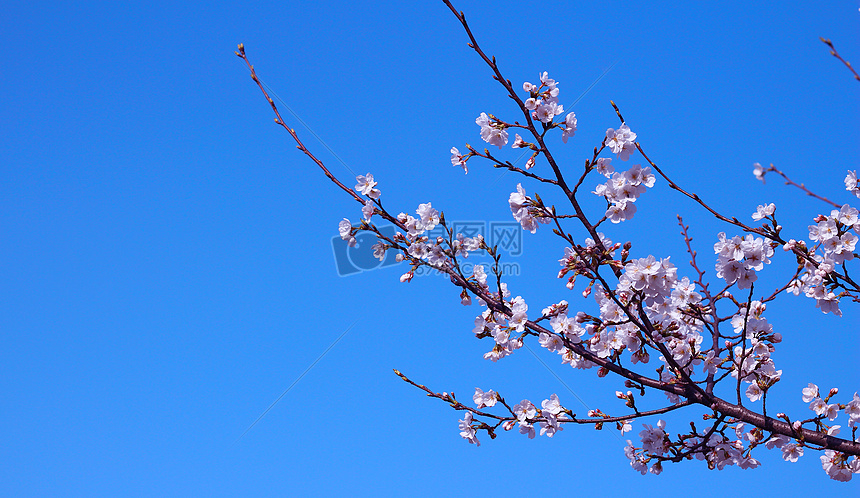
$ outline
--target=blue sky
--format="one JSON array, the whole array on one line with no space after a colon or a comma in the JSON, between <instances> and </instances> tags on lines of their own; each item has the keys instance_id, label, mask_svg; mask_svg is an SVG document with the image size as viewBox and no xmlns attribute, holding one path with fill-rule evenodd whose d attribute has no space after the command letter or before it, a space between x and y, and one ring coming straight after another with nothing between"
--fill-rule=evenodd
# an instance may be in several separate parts
<instances>
[{"instance_id":1,"label":"blue sky","mask_svg":"<svg viewBox=\"0 0 860 498\"><path fill-rule=\"evenodd\" d=\"M458 437L456 412L405 384L390 371L393 367L438 391L454 391L465 400L477 387L496 389L510 401L539 401L554 393L579 414L586 408L527 350L493 365L480 357L490 346L470 334L478 307L464 308L445 279L429 276L401 285L397 266L339 277L331 243L340 218L358 219L358 210L289 142L233 50L242 41L259 74L343 161L343 165L288 113L287 121L346 184L367 171L374 173L389 210L410 212L428 200L452 221L511 222L507 196L521 180L471 161L468 176L448 162L451 146L482 145L474 119L482 111L513 118L516 110L472 51L456 19L441 2L18 2L3 6L0 94L0 391L2 496L225 496L517 494L562 491L618 496L688 491L710 497L749 485L760 496L849 491L858 487L828 481L813 451L793 465L772 453L758 451L762 469L710 472L698 461L668 467L660 477L632 472L613 433L572 426L550 441L505 433L477 448ZM580 122L575 139L564 145L555 137L557 157L577 169L617 119L608 101L613 99L653 160L720 210L746 220L758 204L775 202L786 230L803 237L812 217L829 209L770 178L764 186L751 176L753 162L773 163L797 180L841 203L853 200L841 187L847 169L857 169L858 84L817 38L829 37L848 60L860 61L857 2L674 2L660 3L544 1L539 5L504 0L493 2L459 1L479 41L516 86L549 70L568 105L610 66L617 63L573 108ZM856 364L860 315L844 302L845 317L820 314L809 300L787 296L768 309L769 318L785 339L774 359L785 374L767 404L788 414L807 415L799 391L809 382L841 388L846 400L860 385ZM633 240L635 255L669 256L689 275L674 215L684 214L708 271L717 231L731 231L659 182L639 202L634 220L609 230L612 240ZM523 272L508 283L535 310L576 295L555 278L564 244L542 231L522 238L522 255L509 257ZM538 354L588 406L618 412L622 407L612 395L622 382L561 366L554 354ZM240 440L233 441L352 324L350 331ZM780 254L761 282L775 288L793 264ZM679 431L701 411L693 408L668 422ZM548 190L524 181L527 190L559 203Z\"/></svg>"}]
</instances>

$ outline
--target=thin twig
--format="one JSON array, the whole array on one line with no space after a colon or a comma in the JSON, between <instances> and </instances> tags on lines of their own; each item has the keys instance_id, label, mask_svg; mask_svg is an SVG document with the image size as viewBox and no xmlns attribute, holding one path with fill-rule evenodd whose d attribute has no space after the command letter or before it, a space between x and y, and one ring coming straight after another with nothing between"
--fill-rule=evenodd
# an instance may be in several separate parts
<instances>
[{"instance_id":1,"label":"thin twig","mask_svg":"<svg viewBox=\"0 0 860 498\"><path fill-rule=\"evenodd\" d=\"M836 50L831 40L822 37L821 40L824 43L831 49L830 53L839 60L844 63L853 74L856 80L860 81L860 76L850 63L841 57Z\"/></svg>"}]
</instances>

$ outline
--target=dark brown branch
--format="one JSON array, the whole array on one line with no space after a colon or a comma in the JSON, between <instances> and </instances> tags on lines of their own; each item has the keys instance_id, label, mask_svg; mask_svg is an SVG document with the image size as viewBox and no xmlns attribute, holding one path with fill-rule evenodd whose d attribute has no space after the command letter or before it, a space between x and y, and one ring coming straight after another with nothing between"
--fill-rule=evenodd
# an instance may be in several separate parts
<instances>
[{"instance_id":1,"label":"dark brown branch","mask_svg":"<svg viewBox=\"0 0 860 498\"><path fill-rule=\"evenodd\" d=\"M813 197L829 204L837 209L841 209L840 205L830 200L811 191L802 184L798 184L790 179L786 174L778 169L772 164L763 172L774 172L783 177L785 180L786 185L790 185L796 187L804 192L809 196Z\"/></svg>"},{"instance_id":2,"label":"dark brown branch","mask_svg":"<svg viewBox=\"0 0 860 498\"><path fill-rule=\"evenodd\" d=\"M836 50L830 39L820 38L822 42L826 44L830 49L830 53L839 60L844 63L853 74L856 80L860 81L860 76L850 63L841 57Z\"/></svg>"}]
</instances>

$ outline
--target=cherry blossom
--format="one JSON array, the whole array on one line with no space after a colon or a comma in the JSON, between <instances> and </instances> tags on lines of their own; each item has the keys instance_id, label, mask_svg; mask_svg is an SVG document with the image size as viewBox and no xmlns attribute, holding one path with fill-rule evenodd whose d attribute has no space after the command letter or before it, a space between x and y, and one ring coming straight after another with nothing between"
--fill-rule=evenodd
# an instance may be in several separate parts
<instances>
[{"instance_id":1,"label":"cherry blossom","mask_svg":"<svg viewBox=\"0 0 860 498\"><path fill-rule=\"evenodd\" d=\"M343 220L339 222L338 230L340 235L343 240L347 241L349 247L354 247L356 244L356 240L354 236L352 236L352 228L351 223L346 217Z\"/></svg>"},{"instance_id":2,"label":"cherry blossom","mask_svg":"<svg viewBox=\"0 0 860 498\"><path fill-rule=\"evenodd\" d=\"M802 395L803 393L802 400L806 403L808 403L819 396L819 390L818 386L810 382L807 387L802 390Z\"/></svg>"},{"instance_id":3,"label":"cherry blossom","mask_svg":"<svg viewBox=\"0 0 860 498\"><path fill-rule=\"evenodd\" d=\"M451 161L453 166L459 166L463 168L465 173L468 174L468 168L466 162L465 156L461 155L459 151L456 147L452 147L450 151L451 155Z\"/></svg>"},{"instance_id":4,"label":"cherry blossom","mask_svg":"<svg viewBox=\"0 0 860 498\"><path fill-rule=\"evenodd\" d=\"M849 171L844 180L846 190L852 193L860 199L860 183L857 176L856 170L854 171Z\"/></svg>"},{"instance_id":5,"label":"cherry blossom","mask_svg":"<svg viewBox=\"0 0 860 498\"><path fill-rule=\"evenodd\" d=\"M480 443L477 437L474 429L471 425L473 416L472 417L472 413L467 411L464 415L464 419L459 421L460 436L468 440L470 444L475 444L480 447Z\"/></svg>"},{"instance_id":6,"label":"cherry blossom","mask_svg":"<svg viewBox=\"0 0 860 498\"><path fill-rule=\"evenodd\" d=\"M481 138L486 142L492 145L495 145L501 148L508 143L508 134L504 127L505 126L495 122L491 122L486 113L482 113L475 121L481 128Z\"/></svg>"},{"instance_id":7,"label":"cherry blossom","mask_svg":"<svg viewBox=\"0 0 860 498\"><path fill-rule=\"evenodd\" d=\"M513 411L517 418L521 422L525 422L530 419L533 419L537 414L537 409L529 400L523 400L517 404L513 407Z\"/></svg>"},{"instance_id":8,"label":"cherry blossom","mask_svg":"<svg viewBox=\"0 0 860 498\"><path fill-rule=\"evenodd\" d=\"M659 420L656 427L647 424L643 424L644 430L639 433L639 435L642 441L643 449L648 452L658 455L662 455L666 451L665 442L666 434L664 431L666 424L665 420Z\"/></svg>"},{"instance_id":9,"label":"cherry blossom","mask_svg":"<svg viewBox=\"0 0 860 498\"><path fill-rule=\"evenodd\" d=\"M378 184L374 180L373 176L370 172L365 175L360 175L356 177L357 184L355 190L373 199L378 199L381 194L380 190L373 188Z\"/></svg>"},{"instance_id":10,"label":"cherry blossom","mask_svg":"<svg viewBox=\"0 0 860 498\"><path fill-rule=\"evenodd\" d=\"M769 217L773 215L775 211L775 205L773 203L766 205L758 205L756 212L752 214L752 219L756 221Z\"/></svg>"},{"instance_id":11,"label":"cherry blossom","mask_svg":"<svg viewBox=\"0 0 860 498\"><path fill-rule=\"evenodd\" d=\"M759 163L754 163L754 166L753 173L756 178L764 183L764 179L766 171L765 170Z\"/></svg>"},{"instance_id":12,"label":"cherry blossom","mask_svg":"<svg viewBox=\"0 0 860 498\"><path fill-rule=\"evenodd\" d=\"M784 460L791 462L797 462L799 458L803 456L804 451L803 447L797 444L793 443L786 443L781 447L782 451L782 456Z\"/></svg>"},{"instance_id":13,"label":"cherry blossom","mask_svg":"<svg viewBox=\"0 0 860 498\"><path fill-rule=\"evenodd\" d=\"M608 178L611 176L614 171L614 169L611 163L612 158L598 158L595 162L595 167L598 173Z\"/></svg>"},{"instance_id":14,"label":"cherry blossom","mask_svg":"<svg viewBox=\"0 0 860 498\"><path fill-rule=\"evenodd\" d=\"M543 212L534 206L534 201L525 194L525 190L520 182L517 186L517 191L510 194L509 199L510 208L514 217L521 225L523 229L535 233L539 223L549 223L550 219L545 216Z\"/></svg>"},{"instance_id":15,"label":"cherry blossom","mask_svg":"<svg viewBox=\"0 0 860 498\"><path fill-rule=\"evenodd\" d=\"M629 156L635 149L635 141L637 137L626 124L622 124L618 129L609 128L606 133L606 137L604 142L610 149L613 153L617 154L620 160L624 161L628 160Z\"/></svg>"},{"instance_id":16,"label":"cherry blossom","mask_svg":"<svg viewBox=\"0 0 860 498\"><path fill-rule=\"evenodd\" d=\"M826 450L824 455L820 457L824 471L834 480L845 482L850 481L852 477L852 473L858 473L857 464L858 460L857 456L853 460L854 465L849 466L845 464L845 460L844 455L832 450Z\"/></svg>"},{"instance_id":17,"label":"cherry blossom","mask_svg":"<svg viewBox=\"0 0 860 498\"><path fill-rule=\"evenodd\" d=\"M497 399L496 394L493 390L489 390L486 392L482 391L480 388L476 388L473 397L473 399L476 404L478 409L489 407L493 407L496 403Z\"/></svg>"},{"instance_id":18,"label":"cherry blossom","mask_svg":"<svg viewBox=\"0 0 860 498\"><path fill-rule=\"evenodd\" d=\"M857 421L860 420L860 397L855 391L852 401L847 404L845 408L845 413L850 417L849 422L849 427L854 427L857 425Z\"/></svg>"},{"instance_id":19,"label":"cherry blossom","mask_svg":"<svg viewBox=\"0 0 860 498\"><path fill-rule=\"evenodd\" d=\"M574 136L575 132L577 128L577 119L574 113L570 112L565 118L564 125L564 130L562 134L562 142L567 143L568 138Z\"/></svg>"}]
</instances>

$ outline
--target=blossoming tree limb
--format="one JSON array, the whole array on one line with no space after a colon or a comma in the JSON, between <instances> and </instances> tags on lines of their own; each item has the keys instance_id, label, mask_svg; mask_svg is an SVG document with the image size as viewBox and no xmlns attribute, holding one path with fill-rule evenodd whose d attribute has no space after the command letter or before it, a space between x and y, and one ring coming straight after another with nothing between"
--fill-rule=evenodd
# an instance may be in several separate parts
<instances>
[{"instance_id":1,"label":"blossoming tree limb","mask_svg":"<svg viewBox=\"0 0 860 498\"><path fill-rule=\"evenodd\" d=\"M555 158L547 143L548 134L560 132L563 143L576 135L577 117L560 105L558 84L544 71L536 83L524 82L521 93L502 73L494 57L488 56L480 47L463 14L444 0L467 34L470 45L514 103L519 117L512 120L483 112L476 120L483 141L503 149L515 133L513 147L527 149L531 155L523 168L467 145L465 152L451 148L451 163L468 171L467 162L476 158L563 192L568 206L547 205L539 195L530 196L521 182L508 199L512 214L524 230L534 233L545 223L567 245L559 274L573 290L578 278L587 282L582 296L594 296L599 312L591 315L562 299L530 317L525 298L509 294L500 263L501 253L481 238L457 234L430 202L418 205L417 216L389 211L382 203L377 181L370 173L357 177L354 190L336 178L285 122L240 45L236 54L243 59L275 114L275 120L335 185L361 205L361 218L356 224L345 218L338 227L341 238L353 245L357 231L371 231L379 240L373 252L381 260L390 250L411 267L400 279L408 283L420 266L445 273L459 290L464 306L475 300L486 309L475 319L475 337L491 341L492 349L483 357L495 362L519 350L527 340L534 340L576 369L597 369L598 376L616 375L624 379L627 392L615 392L627 409L614 416L595 409L579 417L553 393L538 406L527 399L511 404L496 391L477 388L469 406L450 393L434 391L396 371L403 380L465 414L459 425L461 437L477 445L479 430L495 439L498 429L551 437L567 425L615 426L622 434L631 431L633 421L699 405L703 426L691 421L688 430L672 435L663 419L643 427L637 444L629 440L624 452L635 470L660 474L663 463L695 458L718 470L730 465L753 469L761 464L752 455L757 446L780 450L785 461L797 461L805 449L822 451L821 464L831 478L845 482L860 471L860 442L857 438L860 397L837 399L838 389L822 391L812 383L800 393L814 415L798 421L767 409L767 394L782 376L772 357L782 337L765 318L766 305L785 292L812 297L822 312L841 315L840 302L860 302L860 287L849 272L860 230L858 210L815 194L774 167L755 166L754 174L762 181L767 173L779 174L790 184L834 207L829 215L819 215L809 229L809 243L784 236L774 204L760 206L752 216L758 227L720 213L699 196L673 181L647 154L615 104L611 103L621 125L609 129L577 175ZM636 214L636 201L660 179L733 229L737 235L719 234L714 247L717 282L709 281L682 217L677 218L695 278L682 277L668 258L632 257L632 242L614 243L600 231L601 225L624 223ZM780 247L795 257L797 268L774 293L755 299L756 278ZM474 251L486 251L495 262L488 270L479 264L468 274L463 268L464 259ZM662 391L668 400L657 408L640 410L636 403L649 391ZM606 200L605 212L587 214L582 195L596 195ZM374 215L398 227L394 236L385 235L373 221ZM846 189L860 197L857 175L850 171L845 180ZM850 437L841 436L841 426L831 423L841 414L848 418ZM583 186L595 177L601 180L592 192L583 192ZM618 166L634 157L641 157L646 165ZM445 235L431 239L426 233L441 225ZM647 371L652 355L657 356L658 368ZM549 173L539 174L538 161ZM584 239L573 233L584 228Z\"/></svg>"}]
</instances>

